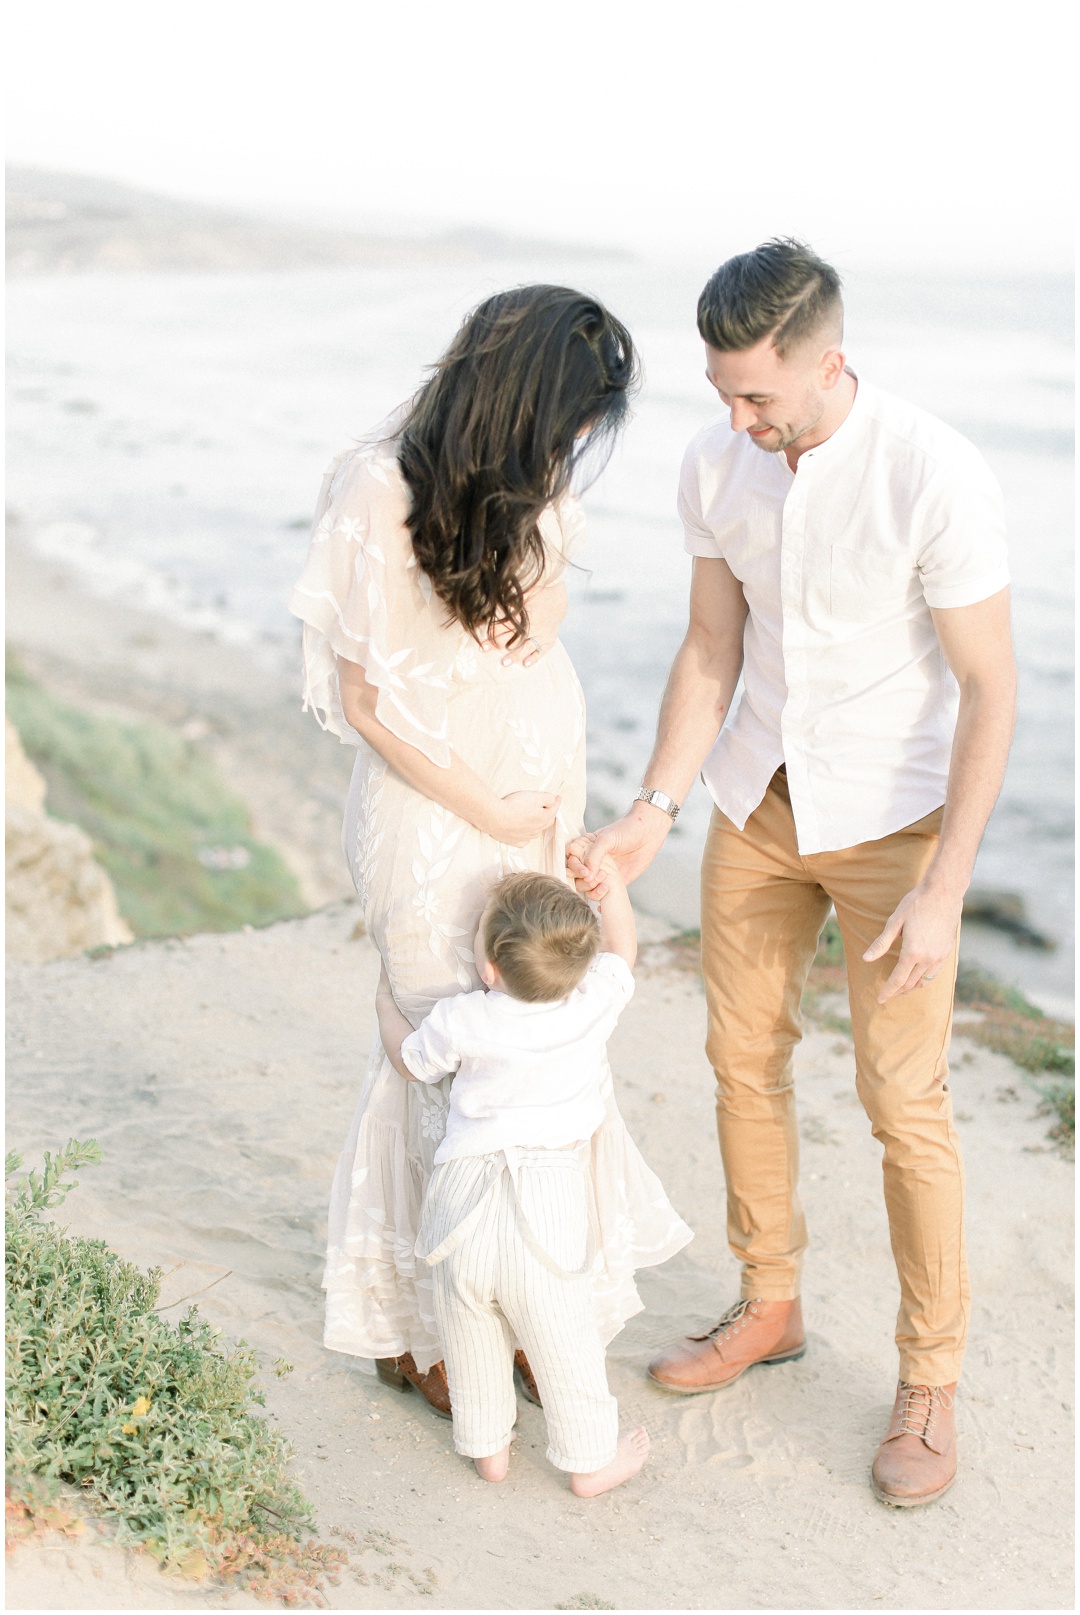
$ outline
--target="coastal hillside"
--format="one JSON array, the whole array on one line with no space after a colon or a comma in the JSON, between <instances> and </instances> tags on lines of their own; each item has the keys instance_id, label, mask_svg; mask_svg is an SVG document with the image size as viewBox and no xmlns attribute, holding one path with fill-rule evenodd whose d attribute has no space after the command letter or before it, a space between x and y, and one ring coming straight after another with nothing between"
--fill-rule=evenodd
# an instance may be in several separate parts
<instances>
[{"instance_id":1,"label":"coastal hillside","mask_svg":"<svg viewBox=\"0 0 1080 1615\"><path fill-rule=\"evenodd\" d=\"M584 250L509 236L496 231L469 227L402 235L309 225L157 194L94 175L9 167L6 178L8 272L16 276L97 271L240 271L342 266L375 267L399 263L456 264L525 253L534 260L556 254L562 259ZM624 256L615 250L603 256Z\"/></svg>"},{"instance_id":2,"label":"coastal hillside","mask_svg":"<svg viewBox=\"0 0 1080 1615\"><path fill-rule=\"evenodd\" d=\"M5 950L8 956L32 963L77 955L96 948L122 945L133 941L133 933L119 913L114 885L95 857L93 842L80 827L46 812L47 781L27 756L9 714L6 718L6 917Z\"/></svg>"}]
</instances>

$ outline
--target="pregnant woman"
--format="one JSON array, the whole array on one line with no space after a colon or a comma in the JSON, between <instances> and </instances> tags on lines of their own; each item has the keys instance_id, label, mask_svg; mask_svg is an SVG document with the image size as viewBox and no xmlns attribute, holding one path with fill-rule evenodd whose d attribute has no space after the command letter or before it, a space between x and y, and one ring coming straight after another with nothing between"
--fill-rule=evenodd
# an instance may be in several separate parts
<instances>
[{"instance_id":1,"label":"pregnant woman","mask_svg":"<svg viewBox=\"0 0 1080 1615\"><path fill-rule=\"evenodd\" d=\"M585 793L583 696L571 663L556 634L566 609L565 566L581 539L583 520L570 486L582 458L611 441L625 417L636 364L629 334L597 301L565 288L534 285L491 297L473 312L412 403L331 466L323 485L307 566L289 604L304 623L305 703L357 756L345 812L344 843L369 934L380 952L396 1001L415 1027L442 996L479 987L471 947L488 886L509 871L536 869L565 879L564 846L581 832ZM423 1194L444 1129L450 1080L431 1086L402 1080L377 1040L330 1196L325 1345L375 1361L381 1378L405 1388L414 1384L440 1412L450 1410L433 1312L431 1271L413 1254ZM596 1295L605 1342L641 1307L632 1270L665 1260L691 1237L626 1133L606 1074L607 1119L593 1140L592 1189L601 1256Z\"/></svg>"}]
</instances>

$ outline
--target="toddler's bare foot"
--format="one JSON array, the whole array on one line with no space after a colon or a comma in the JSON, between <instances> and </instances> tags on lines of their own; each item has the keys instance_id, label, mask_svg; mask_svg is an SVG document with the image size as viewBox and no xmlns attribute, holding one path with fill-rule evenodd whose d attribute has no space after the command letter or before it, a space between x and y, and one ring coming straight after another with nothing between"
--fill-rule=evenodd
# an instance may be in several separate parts
<instances>
[{"instance_id":1,"label":"toddler's bare foot","mask_svg":"<svg viewBox=\"0 0 1080 1615\"><path fill-rule=\"evenodd\" d=\"M609 1464L594 1473L571 1474L571 1489L576 1496L586 1498L597 1496L615 1487L636 1475L644 1465L649 1452L650 1442L644 1427L637 1426L619 1438L616 1455Z\"/></svg>"},{"instance_id":2,"label":"toddler's bare foot","mask_svg":"<svg viewBox=\"0 0 1080 1615\"><path fill-rule=\"evenodd\" d=\"M501 1452L491 1456L474 1458L474 1463L477 1473L483 1480L496 1483L504 1480L508 1472L510 1449L509 1443Z\"/></svg>"}]
</instances>

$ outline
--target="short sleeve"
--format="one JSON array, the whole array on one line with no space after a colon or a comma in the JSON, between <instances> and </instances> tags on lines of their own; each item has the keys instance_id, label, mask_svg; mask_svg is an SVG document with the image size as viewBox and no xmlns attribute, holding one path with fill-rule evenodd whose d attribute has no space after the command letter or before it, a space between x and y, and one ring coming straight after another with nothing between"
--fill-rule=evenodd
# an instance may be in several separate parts
<instances>
[{"instance_id":1,"label":"short sleeve","mask_svg":"<svg viewBox=\"0 0 1080 1615\"><path fill-rule=\"evenodd\" d=\"M454 1025L459 1019L458 999L466 995L452 995L438 1001L418 1028L403 1040L401 1048L402 1060L416 1079L426 1083L435 1082L458 1069L462 1058Z\"/></svg>"},{"instance_id":2,"label":"short sleeve","mask_svg":"<svg viewBox=\"0 0 1080 1615\"><path fill-rule=\"evenodd\" d=\"M705 524L702 512L701 485L701 457L698 438L694 438L686 451L682 464L678 494L678 513L683 526L685 550L691 555L712 558L722 558L722 550L715 535Z\"/></svg>"},{"instance_id":3,"label":"short sleeve","mask_svg":"<svg viewBox=\"0 0 1080 1615\"><path fill-rule=\"evenodd\" d=\"M1001 591L1009 585L1003 497L998 483L980 455L968 444L968 451L958 463L938 467L930 487L921 525L922 534L917 560L926 605L939 610L975 604Z\"/></svg>"},{"instance_id":4,"label":"short sleeve","mask_svg":"<svg viewBox=\"0 0 1080 1615\"><path fill-rule=\"evenodd\" d=\"M303 621L304 707L312 709L321 725L350 745L361 741L342 713L337 665L338 656L363 667L367 681L378 688L376 715L386 728L440 766L449 767L447 704L457 660L465 648L466 632L449 615L416 560L406 520L410 498L390 442L362 446L336 460L324 478L306 566L290 597L289 610Z\"/></svg>"}]
</instances>

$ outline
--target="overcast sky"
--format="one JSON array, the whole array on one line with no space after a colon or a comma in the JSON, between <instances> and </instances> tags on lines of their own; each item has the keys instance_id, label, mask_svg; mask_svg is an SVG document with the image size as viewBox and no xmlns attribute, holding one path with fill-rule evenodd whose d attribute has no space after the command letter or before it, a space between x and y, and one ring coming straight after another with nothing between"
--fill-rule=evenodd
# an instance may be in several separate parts
<instances>
[{"instance_id":1,"label":"overcast sky","mask_svg":"<svg viewBox=\"0 0 1080 1615\"><path fill-rule=\"evenodd\" d=\"M611 242L670 256L708 252L718 259L774 233L797 233L844 263L993 270L1069 266L1071 246L1072 5L877 1L734 4L726 0L437 0L35 0L9 9L9 161L101 174L186 196L268 209L306 207L369 217L484 225L570 240Z\"/></svg>"}]
</instances>

